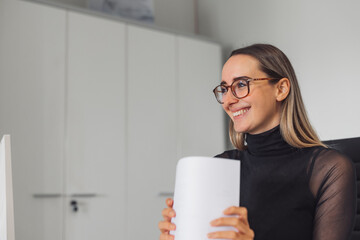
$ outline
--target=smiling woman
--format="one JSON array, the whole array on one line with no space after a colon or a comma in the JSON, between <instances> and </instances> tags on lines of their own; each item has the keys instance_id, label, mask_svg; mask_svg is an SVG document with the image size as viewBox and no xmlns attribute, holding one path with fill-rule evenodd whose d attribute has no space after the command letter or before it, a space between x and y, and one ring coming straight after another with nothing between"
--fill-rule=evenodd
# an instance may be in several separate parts
<instances>
[{"instance_id":1,"label":"smiling woman","mask_svg":"<svg viewBox=\"0 0 360 240\"><path fill-rule=\"evenodd\" d=\"M320 141L308 120L295 73L290 62L283 52L271 45L257 44L233 51L223 68L221 84L213 90L216 98L230 118L230 138L236 149L225 152L216 156L217 157L241 160L240 202L238 206L230 206L223 213L229 217L215 219L210 224L214 226L233 226L235 231L209 233L208 237L216 239L297 240L340 240L349 239L353 227L356 207L355 172L351 161L335 150L328 148ZM161 240L172 239L168 232L176 227L170 222L175 213L172 207L173 201L169 198L167 202L168 207L163 211L164 220L159 223Z\"/></svg>"}]
</instances>

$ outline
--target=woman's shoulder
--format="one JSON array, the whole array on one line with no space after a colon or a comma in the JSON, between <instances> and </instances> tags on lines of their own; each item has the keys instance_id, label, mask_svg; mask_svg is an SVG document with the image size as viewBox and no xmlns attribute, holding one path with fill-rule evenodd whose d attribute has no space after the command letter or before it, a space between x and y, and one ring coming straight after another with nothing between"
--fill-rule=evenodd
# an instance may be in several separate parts
<instances>
[{"instance_id":1,"label":"woman's shoulder","mask_svg":"<svg viewBox=\"0 0 360 240\"><path fill-rule=\"evenodd\" d=\"M225 151L222 153L215 156L217 158L236 159L238 160L241 159L241 156L243 152L237 149L231 149L233 150L229 150Z\"/></svg>"},{"instance_id":2,"label":"woman's shoulder","mask_svg":"<svg viewBox=\"0 0 360 240\"><path fill-rule=\"evenodd\" d=\"M337 162L339 161L343 161L347 162L348 161L352 162L347 155L338 150L331 147L326 147L320 146L318 147L314 147L312 148L313 156L317 158L316 159L320 160L329 161L333 161Z\"/></svg>"},{"instance_id":3,"label":"woman's shoulder","mask_svg":"<svg viewBox=\"0 0 360 240\"><path fill-rule=\"evenodd\" d=\"M322 147L315 147L313 150L313 164L315 169L318 169L318 171L332 172L335 171L343 171L347 172L348 171L353 172L354 170L354 165L352 160L347 156L343 153L333 148L329 147L330 148Z\"/></svg>"}]
</instances>

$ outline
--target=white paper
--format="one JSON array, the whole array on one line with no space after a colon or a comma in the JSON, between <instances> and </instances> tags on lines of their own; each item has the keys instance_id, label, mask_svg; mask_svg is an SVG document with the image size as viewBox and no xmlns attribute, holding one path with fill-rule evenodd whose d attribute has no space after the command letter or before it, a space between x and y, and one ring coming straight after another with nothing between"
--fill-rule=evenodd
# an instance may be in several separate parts
<instances>
[{"instance_id":1,"label":"white paper","mask_svg":"<svg viewBox=\"0 0 360 240\"><path fill-rule=\"evenodd\" d=\"M10 140L10 136L5 134L0 143L0 240L15 240L14 221L13 193L12 182L11 154Z\"/></svg>"},{"instance_id":2,"label":"white paper","mask_svg":"<svg viewBox=\"0 0 360 240\"><path fill-rule=\"evenodd\" d=\"M170 233L175 235L175 240L206 240L208 232L236 230L232 227L212 227L209 223L213 220L220 217L224 217L223 211L230 206L239 206L240 190L240 161L220 158L200 157L189 157L180 159L177 165L174 198L174 209L176 213L176 217L171 220L176 224L176 230Z\"/></svg>"}]
</instances>

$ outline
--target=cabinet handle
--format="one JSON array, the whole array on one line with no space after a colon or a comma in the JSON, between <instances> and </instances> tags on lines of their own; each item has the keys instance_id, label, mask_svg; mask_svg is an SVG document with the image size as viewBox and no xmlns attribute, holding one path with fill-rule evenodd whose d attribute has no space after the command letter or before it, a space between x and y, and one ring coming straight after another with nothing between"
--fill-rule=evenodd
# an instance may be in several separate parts
<instances>
[{"instance_id":1,"label":"cabinet handle","mask_svg":"<svg viewBox=\"0 0 360 240\"><path fill-rule=\"evenodd\" d=\"M77 198L87 198L98 197L99 195L95 193L73 193L75 194L71 194L70 197Z\"/></svg>"},{"instance_id":2,"label":"cabinet handle","mask_svg":"<svg viewBox=\"0 0 360 240\"><path fill-rule=\"evenodd\" d=\"M98 197L101 195L94 193L76 193L68 195L57 193L43 193L45 194L39 193L37 193L32 195L34 196L32 197L37 198L56 198L63 197L80 198L87 198Z\"/></svg>"},{"instance_id":3,"label":"cabinet handle","mask_svg":"<svg viewBox=\"0 0 360 240\"><path fill-rule=\"evenodd\" d=\"M33 197L36 198L58 198L63 196L63 195L59 193L53 193L55 194L48 193L50 194L33 194Z\"/></svg>"},{"instance_id":4,"label":"cabinet handle","mask_svg":"<svg viewBox=\"0 0 360 240\"><path fill-rule=\"evenodd\" d=\"M158 196L161 197L173 197L174 196L174 192L159 192Z\"/></svg>"}]
</instances>

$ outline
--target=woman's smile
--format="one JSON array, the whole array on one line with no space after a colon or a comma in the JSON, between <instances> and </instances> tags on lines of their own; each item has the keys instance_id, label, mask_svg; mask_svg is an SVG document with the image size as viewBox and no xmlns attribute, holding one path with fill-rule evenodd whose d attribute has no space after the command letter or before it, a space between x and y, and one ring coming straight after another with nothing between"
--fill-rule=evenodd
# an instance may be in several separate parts
<instances>
[{"instance_id":1,"label":"woman's smile","mask_svg":"<svg viewBox=\"0 0 360 240\"><path fill-rule=\"evenodd\" d=\"M244 107L246 108L242 108L239 110L232 110L232 112L234 120L238 119L245 116L246 114L250 109L250 107Z\"/></svg>"}]
</instances>

